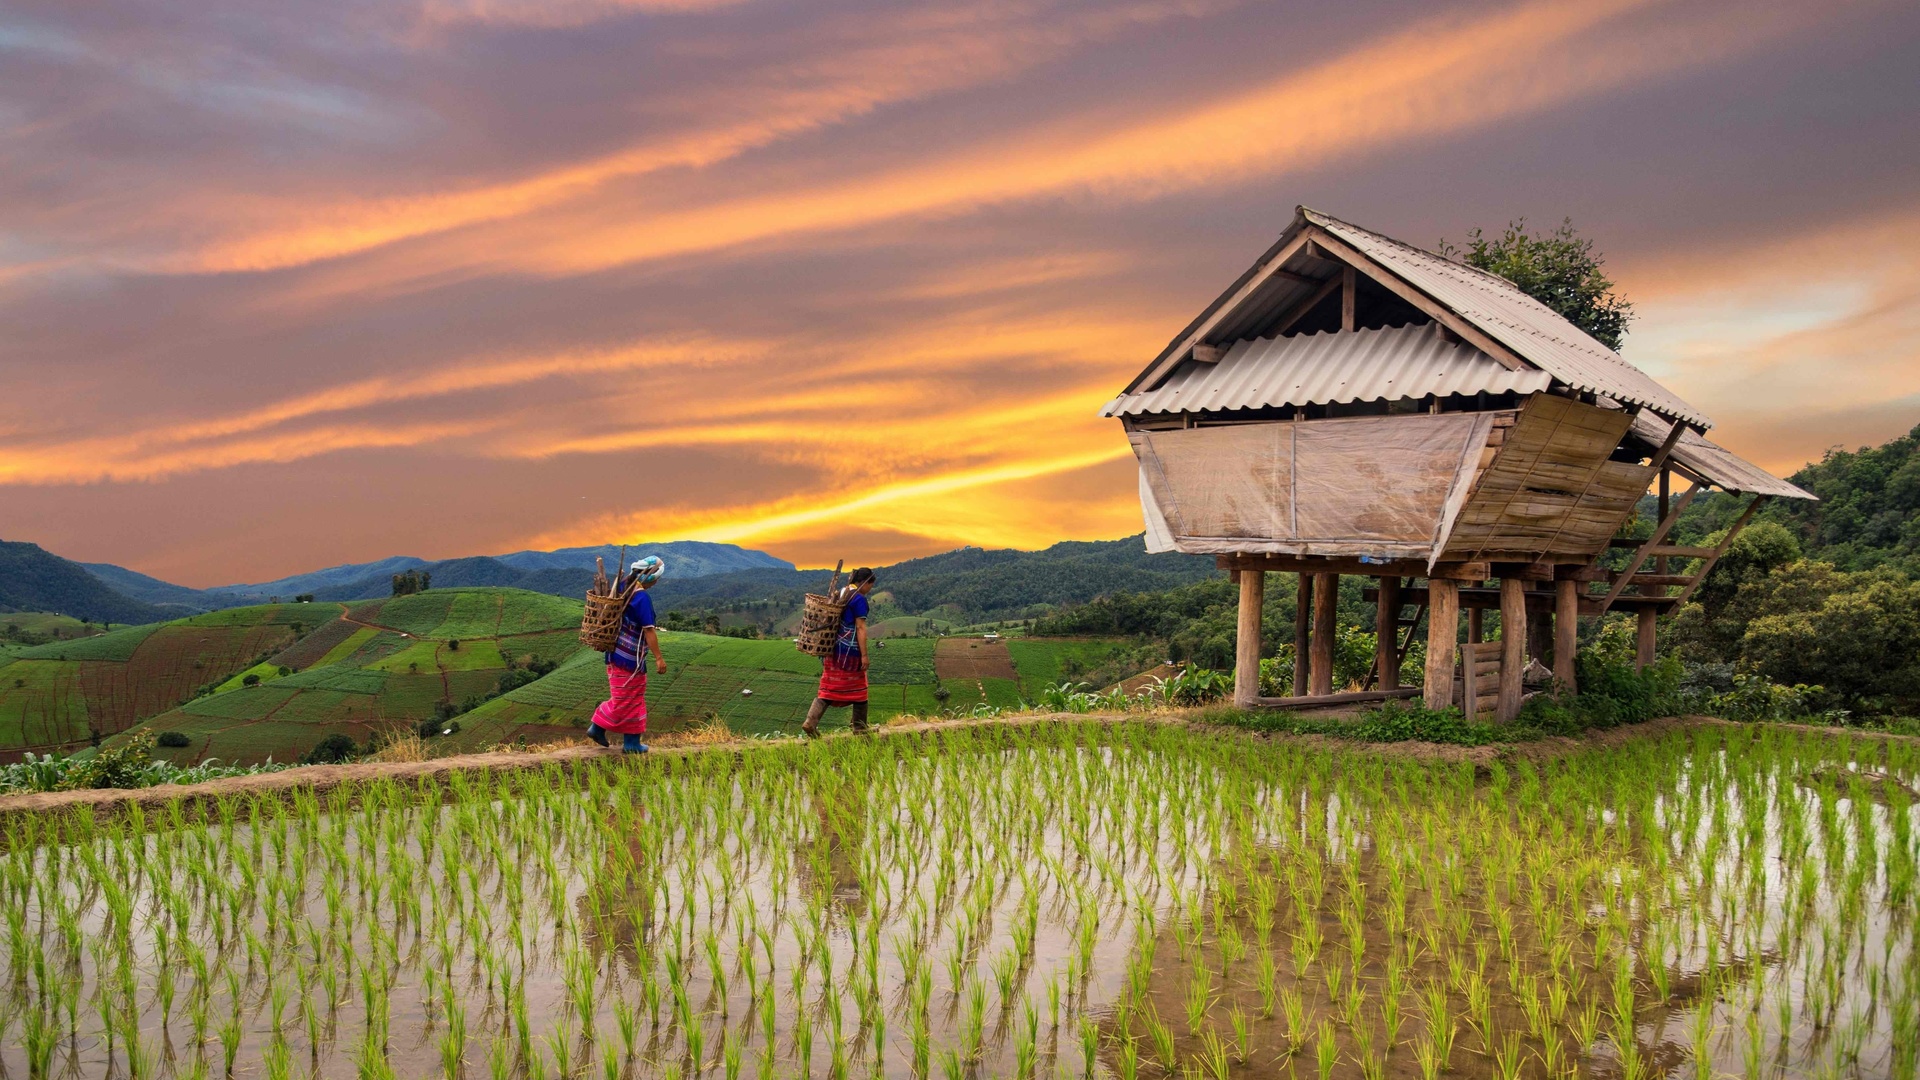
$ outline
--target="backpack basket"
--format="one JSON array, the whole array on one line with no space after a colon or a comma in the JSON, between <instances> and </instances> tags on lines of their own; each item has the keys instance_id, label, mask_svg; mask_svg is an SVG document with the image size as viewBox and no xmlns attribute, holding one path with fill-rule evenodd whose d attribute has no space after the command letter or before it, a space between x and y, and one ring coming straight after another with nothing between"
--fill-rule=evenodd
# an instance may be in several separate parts
<instances>
[{"instance_id":1,"label":"backpack basket","mask_svg":"<svg viewBox=\"0 0 1920 1080\"><path fill-rule=\"evenodd\" d=\"M809 655L824 658L832 654L839 633L847 599L841 598L838 584L843 560L837 564L825 595L811 593L805 594L801 623L796 640L796 649Z\"/></svg>"},{"instance_id":2,"label":"backpack basket","mask_svg":"<svg viewBox=\"0 0 1920 1080\"><path fill-rule=\"evenodd\" d=\"M627 580L623 572L618 571L615 580L610 583L601 570L587 592L579 638L583 645L596 651L611 652L616 644L625 609L638 583L638 574ZM624 545L619 559L624 563Z\"/></svg>"}]
</instances>

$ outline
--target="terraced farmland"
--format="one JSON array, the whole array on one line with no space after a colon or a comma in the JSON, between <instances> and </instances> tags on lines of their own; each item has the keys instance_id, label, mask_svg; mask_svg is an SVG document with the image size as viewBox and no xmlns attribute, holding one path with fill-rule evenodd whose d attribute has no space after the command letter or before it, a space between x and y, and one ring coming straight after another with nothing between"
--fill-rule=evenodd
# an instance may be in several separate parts
<instances>
[{"instance_id":1,"label":"terraced farmland","mask_svg":"<svg viewBox=\"0 0 1920 1080\"><path fill-rule=\"evenodd\" d=\"M193 699L198 691L218 684L289 646L323 622L338 618L340 606L279 604L227 610L166 623L124 628L93 637L52 643L0 656L0 758L15 759L24 751L64 750L87 746L93 738L113 735Z\"/></svg>"},{"instance_id":2,"label":"terraced farmland","mask_svg":"<svg viewBox=\"0 0 1920 1080\"><path fill-rule=\"evenodd\" d=\"M330 619L247 671L261 675L258 685L242 686L238 678L228 680L217 693L189 700L152 718L146 725L156 731L186 735L190 745L162 752L182 764L214 758L237 763L298 759L330 734L341 733L363 743L383 728L409 727L492 695L511 666L523 667L537 660L559 664L580 651L576 637L581 605L571 600L509 589L451 589L352 605L324 605ZM511 633L495 634L494 627L507 627Z\"/></svg>"}]
</instances>

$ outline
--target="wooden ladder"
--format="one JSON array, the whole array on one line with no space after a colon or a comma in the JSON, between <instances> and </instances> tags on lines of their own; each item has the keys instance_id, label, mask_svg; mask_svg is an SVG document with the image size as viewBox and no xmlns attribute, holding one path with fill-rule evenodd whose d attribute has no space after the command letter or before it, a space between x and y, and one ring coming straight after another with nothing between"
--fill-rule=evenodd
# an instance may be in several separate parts
<instances>
[{"instance_id":1,"label":"wooden ladder","mask_svg":"<svg viewBox=\"0 0 1920 1080\"><path fill-rule=\"evenodd\" d=\"M1475 719L1481 712L1496 710L1502 665L1503 641L1463 642L1459 652L1463 694L1463 713L1469 719Z\"/></svg>"},{"instance_id":2,"label":"wooden ladder","mask_svg":"<svg viewBox=\"0 0 1920 1080\"><path fill-rule=\"evenodd\" d=\"M1615 546L1635 546L1635 552L1626 567L1609 573L1610 588L1603 596L1595 597L1599 605L1595 615L1604 614L1631 586L1640 596L1656 596L1669 600L1668 610L1674 610L1687 601L1769 496L1757 495L1746 507L1719 544L1712 547L1699 547L1667 544L1666 537L1701 488L1695 487L1683 493L1646 541L1612 541ZM1659 566L1652 572L1642 571L1648 561L1669 558L1698 560L1695 569L1686 573L1667 573ZM1682 591L1668 598L1666 589L1676 586Z\"/></svg>"}]
</instances>

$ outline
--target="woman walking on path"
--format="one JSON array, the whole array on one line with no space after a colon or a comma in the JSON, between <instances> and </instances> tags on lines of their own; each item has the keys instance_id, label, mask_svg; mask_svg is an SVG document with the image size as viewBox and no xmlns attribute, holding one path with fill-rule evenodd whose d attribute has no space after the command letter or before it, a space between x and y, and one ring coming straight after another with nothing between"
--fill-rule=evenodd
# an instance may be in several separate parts
<instances>
[{"instance_id":1,"label":"woman walking on path","mask_svg":"<svg viewBox=\"0 0 1920 1080\"><path fill-rule=\"evenodd\" d=\"M868 730L868 659L867 620L869 605L867 597L877 581L873 569L863 567L852 571L845 594L846 604L833 651L824 660L818 695L811 706L801 731L810 736L817 734L820 721L828 707L851 706L851 730L864 733Z\"/></svg>"},{"instance_id":2,"label":"woman walking on path","mask_svg":"<svg viewBox=\"0 0 1920 1080\"><path fill-rule=\"evenodd\" d=\"M658 641L653 604L648 591L664 571L664 562L657 556L645 556L632 564L631 571L638 584L624 610L614 649L605 655L611 697L596 708L587 731L591 739L603 746L609 746L606 732L621 733L625 753L645 753L649 749L639 738L645 733L647 715L645 657L650 652L655 659L655 674L665 673L665 665Z\"/></svg>"}]
</instances>

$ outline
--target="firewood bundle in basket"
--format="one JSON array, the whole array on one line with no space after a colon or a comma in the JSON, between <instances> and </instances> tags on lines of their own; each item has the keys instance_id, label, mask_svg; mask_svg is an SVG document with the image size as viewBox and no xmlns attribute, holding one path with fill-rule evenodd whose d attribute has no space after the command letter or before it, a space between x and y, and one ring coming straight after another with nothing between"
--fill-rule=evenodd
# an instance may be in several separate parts
<instances>
[{"instance_id":1,"label":"firewood bundle in basket","mask_svg":"<svg viewBox=\"0 0 1920 1080\"><path fill-rule=\"evenodd\" d=\"M638 574L625 573L623 544L614 579L610 580L605 571L604 560L596 556L596 576L586 595L580 639L584 645L597 651L606 652L614 650L625 609L638 583Z\"/></svg>"},{"instance_id":2,"label":"firewood bundle in basket","mask_svg":"<svg viewBox=\"0 0 1920 1080\"><path fill-rule=\"evenodd\" d=\"M839 632L847 601L839 587L839 579L844 560L838 561L825 594L809 593L805 595L801 623L795 645L800 652L823 658L832 654Z\"/></svg>"}]
</instances>

